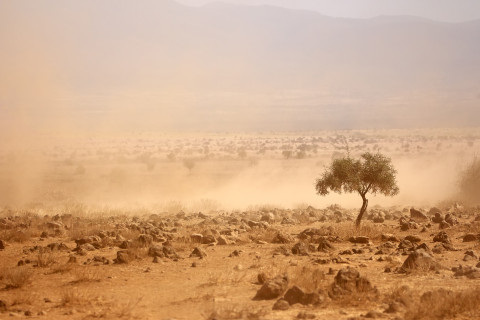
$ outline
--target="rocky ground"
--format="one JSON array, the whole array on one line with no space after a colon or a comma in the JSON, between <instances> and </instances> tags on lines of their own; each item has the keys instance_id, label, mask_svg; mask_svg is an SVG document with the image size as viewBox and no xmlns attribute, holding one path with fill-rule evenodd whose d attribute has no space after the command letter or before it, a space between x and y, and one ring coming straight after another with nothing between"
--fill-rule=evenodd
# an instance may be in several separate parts
<instances>
[{"instance_id":1,"label":"rocky ground","mask_svg":"<svg viewBox=\"0 0 480 320\"><path fill-rule=\"evenodd\" d=\"M96 318L127 319L396 319L471 319L480 317L480 287L477 281L480 277L480 209L463 207L455 204L439 208L372 208L359 230L352 225L357 212L333 206L323 209L308 208L292 210L268 208L256 211L238 212L155 214L134 217L127 215L104 216L99 214L77 216L69 214L41 215L29 212L3 212L0 224L0 318L92 319Z\"/></svg>"}]
</instances>

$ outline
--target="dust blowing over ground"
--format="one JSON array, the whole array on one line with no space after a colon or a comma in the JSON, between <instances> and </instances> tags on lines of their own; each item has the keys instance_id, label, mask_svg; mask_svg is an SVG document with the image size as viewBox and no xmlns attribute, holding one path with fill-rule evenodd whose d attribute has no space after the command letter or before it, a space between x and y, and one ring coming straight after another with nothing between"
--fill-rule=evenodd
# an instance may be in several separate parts
<instances>
[{"instance_id":1,"label":"dust blowing over ground","mask_svg":"<svg viewBox=\"0 0 480 320\"><path fill-rule=\"evenodd\" d=\"M397 170L401 193L394 199L377 198L370 202L382 204L431 203L448 198L457 191L458 174L478 150L478 134L480 83L477 76L480 72L479 22L445 23L406 17L383 17L363 20L331 18L317 13L270 7L236 6L218 3L200 7L185 6L173 1L67 1L47 0L38 2L20 0L0 2L0 204L15 206L78 203L100 206L156 206L162 210L191 209L207 210L245 208L259 204L289 207L310 205L321 206L337 202L345 206L359 206L356 196L317 197L314 191L314 181L334 156L346 152L339 136L346 136L353 156L368 151L379 151L391 157ZM424 127L469 127L456 130L416 130Z\"/></svg>"}]
</instances>

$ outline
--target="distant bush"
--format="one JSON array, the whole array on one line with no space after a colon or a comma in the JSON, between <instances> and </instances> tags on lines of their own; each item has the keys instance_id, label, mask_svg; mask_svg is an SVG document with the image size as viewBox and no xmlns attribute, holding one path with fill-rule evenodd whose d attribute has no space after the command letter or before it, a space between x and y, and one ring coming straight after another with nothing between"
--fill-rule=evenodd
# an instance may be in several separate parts
<instances>
[{"instance_id":1,"label":"distant bush","mask_svg":"<svg viewBox=\"0 0 480 320\"><path fill-rule=\"evenodd\" d=\"M461 195L466 201L476 203L480 203L480 161L476 155L472 161L460 175L459 184Z\"/></svg>"}]
</instances>

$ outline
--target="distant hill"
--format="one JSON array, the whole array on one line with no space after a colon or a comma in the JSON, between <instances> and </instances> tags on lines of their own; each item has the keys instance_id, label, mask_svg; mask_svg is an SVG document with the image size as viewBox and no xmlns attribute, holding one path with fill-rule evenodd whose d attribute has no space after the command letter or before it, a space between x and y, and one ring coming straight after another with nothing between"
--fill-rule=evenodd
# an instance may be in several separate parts
<instances>
[{"instance_id":1,"label":"distant hill","mask_svg":"<svg viewBox=\"0 0 480 320\"><path fill-rule=\"evenodd\" d=\"M82 127L117 126L131 129L226 130L309 130L313 129L429 126L480 126L480 21L452 24L411 17L381 17L365 20L327 17L317 13L266 6L253 7L217 3L201 7L188 7L169 0L158 1L96 0L68 1L53 0L37 1L16 0L0 2L0 72L0 112L23 109L23 115L34 114L40 107L44 112L35 118L37 122L69 119Z\"/></svg>"}]
</instances>

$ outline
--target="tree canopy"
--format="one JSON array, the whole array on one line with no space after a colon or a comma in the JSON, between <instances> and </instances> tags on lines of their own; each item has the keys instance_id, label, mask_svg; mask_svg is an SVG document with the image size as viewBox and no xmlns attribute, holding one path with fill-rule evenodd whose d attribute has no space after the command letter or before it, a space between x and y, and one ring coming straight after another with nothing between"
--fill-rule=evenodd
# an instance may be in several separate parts
<instances>
[{"instance_id":1,"label":"tree canopy","mask_svg":"<svg viewBox=\"0 0 480 320\"><path fill-rule=\"evenodd\" d=\"M326 195L331 191L338 193L353 193L357 192L363 198L363 205L357 218L357 225L359 225L362 217L368 205L367 193L376 194L382 194L386 196L393 196L399 193L399 189L396 182L396 171L391 162L391 159L379 153L373 154L368 152L361 155L360 159L354 159L349 156L344 157L333 160L330 166L316 182L316 189L318 194L322 195Z\"/></svg>"}]
</instances>

